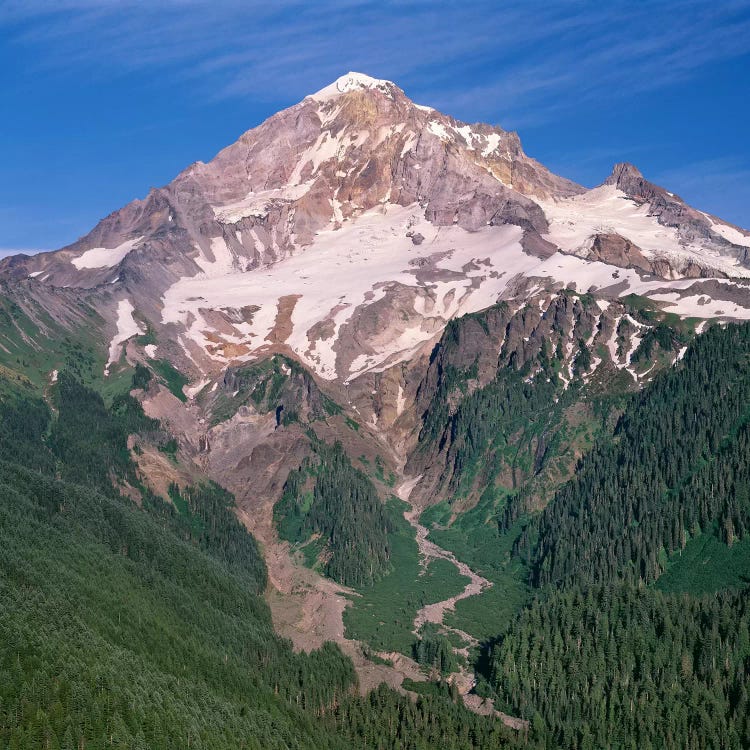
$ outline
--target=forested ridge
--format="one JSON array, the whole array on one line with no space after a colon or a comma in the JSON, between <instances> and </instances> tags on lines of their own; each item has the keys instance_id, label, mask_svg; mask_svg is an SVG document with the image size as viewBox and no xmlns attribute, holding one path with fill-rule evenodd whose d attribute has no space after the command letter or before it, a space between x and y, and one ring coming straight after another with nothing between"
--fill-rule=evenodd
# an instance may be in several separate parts
<instances>
[{"instance_id":1,"label":"forested ridge","mask_svg":"<svg viewBox=\"0 0 750 750\"><path fill-rule=\"evenodd\" d=\"M367 585L378 579L387 571L390 554L389 534L392 530L390 519L372 482L362 471L353 467L339 442L331 446L315 440L313 456L305 460L301 467L290 472L281 498L273 510L281 537L295 543L311 542L311 535L319 535L321 542L311 547L324 558L323 568L326 575L346 585L358 586Z\"/></svg>"},{"instance_id":2,"label":"forested ridge","mask_svg":"<svg viewBox=\"0 0 750 750\"><path fill-rule=\"evenodd\" d=\"M630 377L613 368L587 382L593 357L585 340L596 335L600 309L593 298L560 292L541 313L537 305L528 305L513 313L504 301L487 310L450 321L432 354L428 373L420 385L418 401L423 407L418 449L410 460L412 473L424 471L433 462L443 467L438 484L450 498L478 497L494 485L513 495L511 523L528 510L541 509L561 482L572 474L578 454L587 450L600 434L610 431L608 414L622 402L623 393L634 385ZM674 337L683 335L662 324Z\"/></svg>"},{"instance_id":3,"label":"forested ridge","mask_svg":"<svg viewBox=\"0 0 750 750\"><path fill-rule=\"evenodd\" d=\"M630 399L611 440L601 442L582 460L574 478L561 487L537 520L532 520L516 542L516 551L528 559L536 595L498 639L491 656L491 682L502 707L530 719L535 737L549 747L716 748L750 748L750 650L748 596L750 566L745 568L744 583L722 592L723 578L715 570L714 593L657 591L651 585L679 559L678 554L692 538L716 538L715 546L731 547L746 536L749 526L750 324L713 327L690 345L682 362Z\"/></svg>"},{"instance_id":4,"label":"forested ridge","mask_svg":"<svg viewBox=\"0 0 750 750\"><path fill-rule=\"evenodd\" d=\"M748 419L750 415L750 324L713 327L694 341L679 366L658 376L650 386L637 395L620 420L613 440L600 445L584 458L574 480L564 485L541 515L538 526L538 541L532 555L537 584L611 580L620 576L635 581L653 582L665 570L666 555L684 546L688 537L718 524L727 543L745 534L749 528Z\"/></svg>"},{"instance_id":5,"label":"forested ridge","mask_svg":"<svg viewBox=\"0 0 750 750\"><path fill-rule=\"evenodd\" d=\"M438 348L437 391L422 417L423 452L438 443L445 451L451 490L448 501L428 509L422 518L435 540L495 580L495 587L475 601L460 602L449 624L490 632L494 606L498 628L489 646L488 668L479 663L498 708L531 721L530 736L546 747L750 748L749 706L750 656L747 602L750 568L747 546L750 519L750 324L713 326L689 344L682 359L667 367L637 393L625 393L614 372L610 381L585 382L574 379L563 390L557 381L557 349L544 345L527 361L502 359L486 384L476 388L478 372L472 341L481 336L473 320L460 319L447 329ZM571 478L549 493L547 506L536 513L528 498L540 488L527 478L549 463L572 434L560 426L562 413L588 406L590 440L577 443L583 452ZM689 326L674 328L670 317L645 334L632 358L637 363L685 344ZM460 502L475 475L486 480L484 493L465 511ZM528 586L515 614L507 612L501 593L521 591ZM482 330L493 330L493 310L473 316ZM679 571L661 591L655 588L666 572ZM654 312L633 310L631 315L654 323ZM586 370L582 345L573 370ZM733 566L724 572L713 557Z\"/></svg>"}]
</instances>

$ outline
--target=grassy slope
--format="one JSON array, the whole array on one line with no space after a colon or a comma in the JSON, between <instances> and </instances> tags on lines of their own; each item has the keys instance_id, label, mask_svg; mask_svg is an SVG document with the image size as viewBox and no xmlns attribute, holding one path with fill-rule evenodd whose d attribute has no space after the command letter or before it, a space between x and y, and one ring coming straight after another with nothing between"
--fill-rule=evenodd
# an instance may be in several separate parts
<instances>
[{"instance_id":1,"label":"grassy slope","mask_svg":"<svg viewBox=\"0 0 750 750\"><path fill-rule=\"evenodd\" d=\"M435 560L424 570L420 565L418 549L413 529L403 517L404 503L393 497L388 504L395 530L391 537L392 548L390 573L373 585L358 591L359 596L352 597L352 605L345 610L344 619L347 636L369 643L374 649L382 651L396 651L409 655L416 636L412 632L414 618L419 608L427 604L443 600L460 592L469 580L459 574L455 566L446 560Z\"/></svg>"}]
</instances>

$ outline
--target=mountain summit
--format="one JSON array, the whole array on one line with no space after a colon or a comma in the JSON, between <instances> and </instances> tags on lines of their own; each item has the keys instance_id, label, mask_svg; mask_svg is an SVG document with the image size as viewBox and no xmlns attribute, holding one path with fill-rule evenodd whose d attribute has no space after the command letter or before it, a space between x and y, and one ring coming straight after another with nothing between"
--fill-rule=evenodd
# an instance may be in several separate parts
<instances>
[{"instance_id":1,"label":"mountain summit","mask_svg":"<svg viewBox=\"0 0 750 750\"><path fill-rule=\"evenodd\" d=\"M569 287L610 298L633 293L651 295L679 314L745 318L750 312L737 294L737 280L750 275L750 234L691 208L673 194L648 182L633 165L618 164L602 186L589 190L554 174L524 153L517 134L484 124L468 124L411 101L395 83L352 72L247 132L208 163L196 162L170 183L103 219L87 236L59 251L3 261L0 273L36 286L78 288L112 324L111 362L120 356L123 343L146 325L162 332L159 350L196 378L218 372L231 362L251 360L269 351L282 351L299 359L324 378L346 383L368 371L380 371L427 348L451 318L485 308L502 298L521 300L540 288Z\"/></svg>"}]
</instances>

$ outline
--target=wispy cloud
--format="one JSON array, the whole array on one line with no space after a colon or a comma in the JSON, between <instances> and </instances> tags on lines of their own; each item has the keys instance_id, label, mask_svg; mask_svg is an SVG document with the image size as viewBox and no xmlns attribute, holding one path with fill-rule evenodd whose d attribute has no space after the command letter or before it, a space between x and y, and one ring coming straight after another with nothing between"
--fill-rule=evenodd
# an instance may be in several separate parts
<instances>
[{"instance_id":1,"label":"wispy cloud","mask_svg":"<svg viewBox=\"0 0 750 750\"><path fill-rule=\"evenodd\" d=\"M469 5L419 0L409 2L320 0L316 3L282 0L273 3L230 0L163 0L159 3L125 0L104 3L94 0L11 0L0 4L0 21L13 43L39 49L39 71L58 74L85 66L88 76L152 68L194 88L196 94L213 100L249 96L276 102L280 96L297 99L352 68L398 81L414 97L454 113L499 119L513 126L553 119L561 112L596 98L605 104L629 94L656 89L690 77L706 65L747 53L750 34L750 4L745 0L685 0L678 4L659 1L593 3L586 0L561 2L477 0Z\"/></svg>"}]
</instances>

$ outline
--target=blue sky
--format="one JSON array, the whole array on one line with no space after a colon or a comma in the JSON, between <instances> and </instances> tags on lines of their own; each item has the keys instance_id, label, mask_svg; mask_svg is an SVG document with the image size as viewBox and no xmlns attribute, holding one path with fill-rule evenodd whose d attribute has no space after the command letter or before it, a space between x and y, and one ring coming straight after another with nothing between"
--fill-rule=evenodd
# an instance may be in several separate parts
<instances>
[{"instance_id":1,"label":"blue sky","mask_svg":"<svg viewBox=\"0 0 750 750\"><path fill-rule=\"evenodd\" d=\"M224 0L0 0L0 251L57 248L77 239L109 212L167 182L192 161L207 160L249 128L352 69L397 82L412 99L470 122L483 121L518 130L526 151L557 172L590 187L604 180L616 161L633 161L649 178L679 194L695 206L750 228L750 0L590 2L567 0L452 3L415 1L264 2Z\"/></svg>"}]
</instances>

